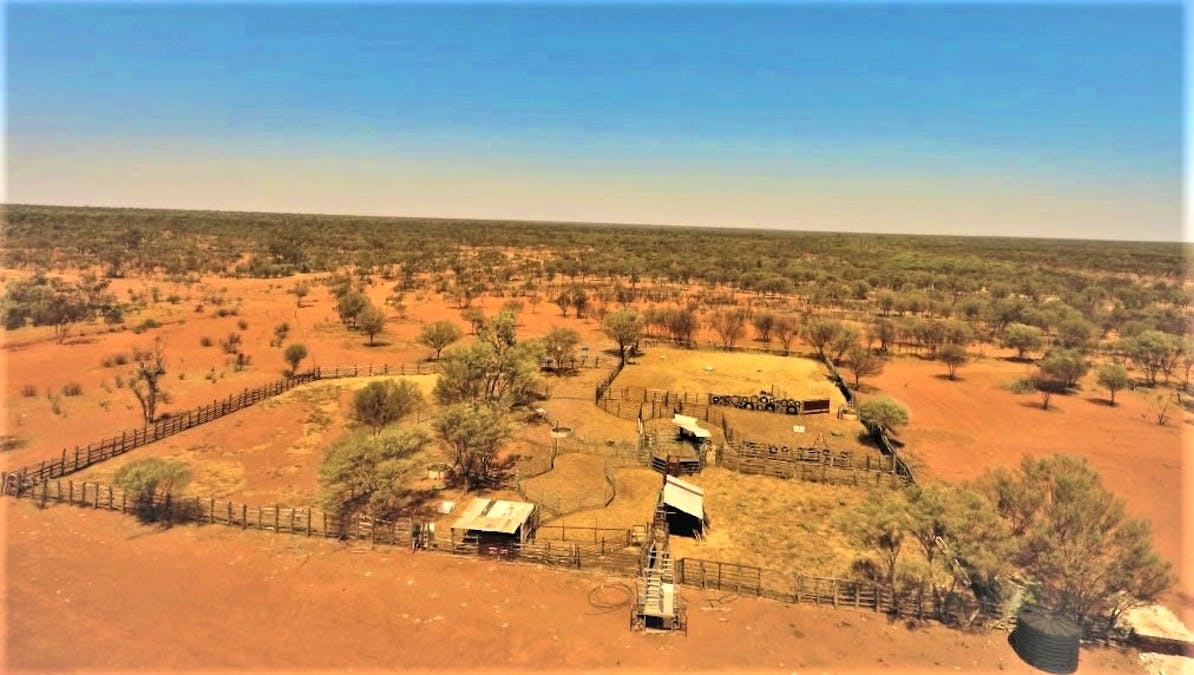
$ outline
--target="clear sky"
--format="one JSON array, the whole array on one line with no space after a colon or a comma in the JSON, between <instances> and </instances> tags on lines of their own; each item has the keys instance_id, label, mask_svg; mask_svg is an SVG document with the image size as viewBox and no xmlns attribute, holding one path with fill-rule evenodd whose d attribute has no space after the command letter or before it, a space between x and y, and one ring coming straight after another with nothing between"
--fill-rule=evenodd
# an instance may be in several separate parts
<instances>
[{"instance_id":1,"label":"clear sky","mask_svg":"<svg viewBox=\"0 0 1194 675\"><path fill-rule=\"evenodd\" d=\"M1181 237L1183 172L1183 10L1181 4L770 3L476 3L45 4L25 2L6 5L7 197L8 202L643 223L826 230L1174 240Z\"/></svg>"}]
</instances>

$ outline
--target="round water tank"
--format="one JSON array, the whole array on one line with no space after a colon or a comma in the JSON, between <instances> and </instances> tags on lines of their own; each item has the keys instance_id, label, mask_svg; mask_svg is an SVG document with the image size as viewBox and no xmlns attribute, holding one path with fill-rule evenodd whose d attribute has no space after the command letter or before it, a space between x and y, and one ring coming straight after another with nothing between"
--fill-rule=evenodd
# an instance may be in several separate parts
<instances>
[{"instance_id":1,"label":"round water tank","mask_svg":"<svg viewBox=\"0 0 1194 675\"><path fill-rule=\"evenodd\" d=\"M1025 662L1045 672L1066 674L1075 672L1078 666L1079 654L1080 627L1070 619L1052 614L1040 609L1032 608L1024 610L1019 614L1016 627L1011 636L1011 644L1016 652Z\"/></svg>"}]
</instances>

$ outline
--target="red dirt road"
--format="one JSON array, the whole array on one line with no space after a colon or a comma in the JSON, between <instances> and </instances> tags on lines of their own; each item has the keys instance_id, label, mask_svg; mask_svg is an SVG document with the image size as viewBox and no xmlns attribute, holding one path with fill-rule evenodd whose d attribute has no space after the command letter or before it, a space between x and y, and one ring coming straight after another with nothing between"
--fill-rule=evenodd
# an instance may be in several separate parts
<instances>
[{"instance_id":1,"label":"red dirt road","mask_svg":"<svg viewBox=\"0 0 1194 675\"><path fill-rule=\"evenodd\" d=\"M309 670L567 671L960 672L1037 673L1014 655L1003 633L960 634L938 626L913 629L864 611L795 607L769 601L729 597L715 610L717 595L685 589L691 626L689 636L630 633L626 608L603 612L589 603L590 591L611 579L593 574L391 549L357 553L336 543L211 527L149 528L118 514L61 506L40 510L29 503L3 499L0 506L6 526L5 665L8 672L54 671L125 672ZM1082 672L1143 672L1132 655L1106 650L1083 651ZM598 600L615 601L620 595L611 587Z\"/></svg>"}]
</instances>

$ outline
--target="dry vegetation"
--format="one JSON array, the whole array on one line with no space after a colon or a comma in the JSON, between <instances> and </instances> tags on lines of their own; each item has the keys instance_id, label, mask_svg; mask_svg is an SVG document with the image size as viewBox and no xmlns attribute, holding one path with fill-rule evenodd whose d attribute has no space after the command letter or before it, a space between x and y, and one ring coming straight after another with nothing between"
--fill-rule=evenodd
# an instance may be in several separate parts
<instances>
[{"instance_id":1,"label":"dry vegetation","mask_svg":"<svg viewBox=\"0 0 1194 675\"><path fill-rule=\"evenodd\" d=\"M739 474L720 468L712 468L693 478L692 482L705 489L705 507L712 527L703 541L674 536L670 541L674 555L730 562L771 569L794 575L800 573L828 576L845 576L858 553L833 522L835 518L857 506L865 496L864 491L851 487L826 485Z\"/></svg>"}]
</instances>

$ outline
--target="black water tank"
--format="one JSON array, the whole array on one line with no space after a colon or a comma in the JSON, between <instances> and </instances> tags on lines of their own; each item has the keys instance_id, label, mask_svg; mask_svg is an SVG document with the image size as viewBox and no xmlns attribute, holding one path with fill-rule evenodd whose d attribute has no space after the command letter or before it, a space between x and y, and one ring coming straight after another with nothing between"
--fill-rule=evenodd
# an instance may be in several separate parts
<instances>
[{"instance_id":1,"label":"black water tank","mask_svg":"<svg viewBox=\"0 0 1194 675\"><path fill-rule=\"evenodd\" d=\"M1078 665L1081 628L1070 619L1052 614L1040 609L1024 609L1019 615L1016 627L1011 636L1011 644L1018 655L1027 663L1045 672L1066 674L1076 672Z\"/></svg>"}]
</instances>

